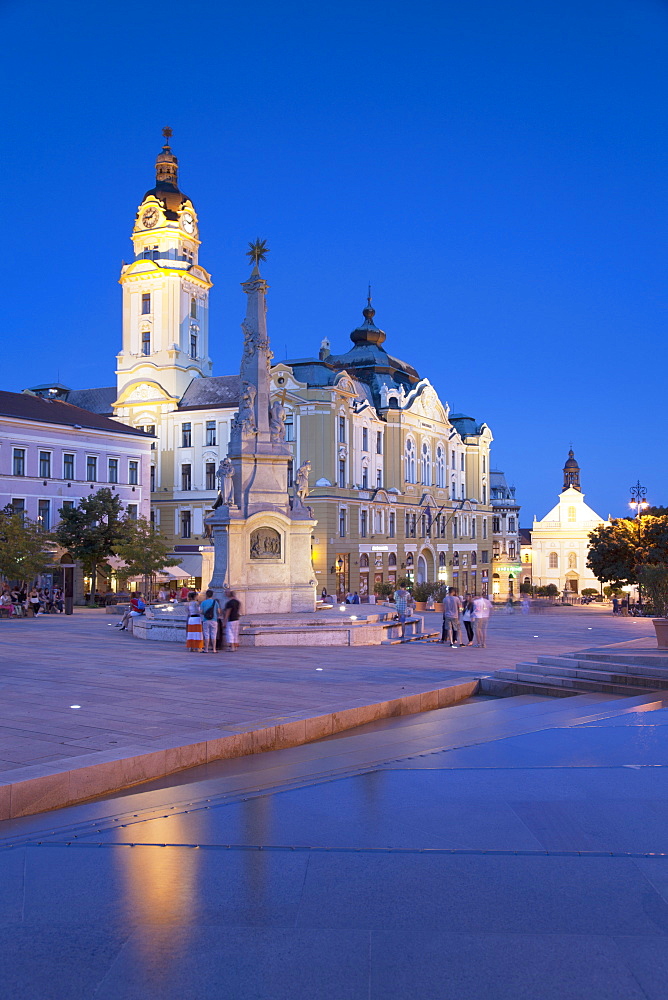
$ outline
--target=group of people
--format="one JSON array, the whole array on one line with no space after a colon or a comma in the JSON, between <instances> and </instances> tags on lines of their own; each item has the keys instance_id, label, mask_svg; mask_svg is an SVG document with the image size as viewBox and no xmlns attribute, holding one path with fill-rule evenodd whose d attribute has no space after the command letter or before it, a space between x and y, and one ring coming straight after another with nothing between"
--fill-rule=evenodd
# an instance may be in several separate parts
<instances>
[{"instance_id":1,"label":"group of people","mask_svg":"<svg viewBox=\"0 0 668 1000\"><path fill-rule=\"evenodd\" d=\"M186 648L190 651L210 652L215 653L220 648L224 648L222 638L224 633L226 648L235 652L239 647L240 603L233 590L225 590L225 603L223 607L210 588L206 592L204 601L198 602L196 592L190 591L188 595L188 613L186 631Z\"/></svg>"},{"instance_id":2,"label":"group of people","mask_svg":"<svg viewBox=\"0 0 668 1000\"><path fill-rule=\"evenodd\" d=\"M487 626L492 605L486 597L468 594L462 599L458 596L454 588L450 587L447 594L443 599L443 624L440 642L449 643L451 647L473 645L482 648L486 647ZM405 587L399 587L394 594L394 602L402 627L410 617L414 603L412 596ZM462 641L465 632L467 642Z\"/></svg>"},{"instance_id":3,"label":"group of people","mask_svg":"<svg viewBox=\"0 0 668 1000\"><path fill-rule=\"evenodd\" d=\"M449 643L452 648L459 646L473 645L482 648L486 648L487 627L492 606L490 601L482 595L476 596L467 593L462 600L458 595L451 586L443 600L443 623L441 639L442 644ZM467 642L462 641L464 630L467 638Z\"/></svg>"},{"instance_id":4,"label":"group of people","mask_svg":"<svg viewBox=\"0 0 668 1000\"><path fill-rule=\"evenodd\" d=\"M64 613L64 595L61 587L33 587L29 590L19 586L12 588L5 584L0 595L0 608L9 616L19 617L24 616L30 611L34 616L48 614Z\"/></svg>"}]
</instances>

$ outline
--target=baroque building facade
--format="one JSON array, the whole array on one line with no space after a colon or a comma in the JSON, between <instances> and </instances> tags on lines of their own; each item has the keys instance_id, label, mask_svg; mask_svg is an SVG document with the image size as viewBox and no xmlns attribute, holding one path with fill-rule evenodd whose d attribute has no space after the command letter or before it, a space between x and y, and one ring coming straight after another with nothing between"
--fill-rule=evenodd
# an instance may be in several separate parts
<instances>
[{"instance_id":1,"label":"baroque building facade","mask_svg":"<svg viewBox=\"0 0 668 1000\"><path fill-rule=\"evenodd\" d=\"M515 499L515 488L507 485L504 473L498 470L492 470L490 474L490 485L492 509L492 551L492 597L503 599L512 599L519 595L520 581L520 553L519 518L520 506Z\"/></svg>"},{"instance_id":2,"label":"baroque building facade","mask_svg":"<svg viewBox=\"0 0 668 1000\"><path fill-rule=\"evenodd\" d=\"M601 583L587 566L589 550L589 536L592 530L602 524L609 524L584 502L584 494L581 488L580 469L571 448L563 470L563 486L556 505L542 519L533 521L530 550L525 548L531 567L532 584L536 587L554 584L560 593L577 594L586 588L600 589Z\"/></svg>"},{"instance_id":3,"label":"baroque building facade","mask_svg":"<svg viewBox=\"0 0 668 1000\"><path fill-rule=\"evenodd\" d=\"M352 348L336 355L324 340L316 357L278 363L271 367L272 402L280 399L286 412L285 438L293 456L287 482L304 461L311 461L308 502L318 523L313 535L313 563L320 592L372 594L377 583L394 585L403 577L415 582L441 581L460 590L491 594L492 551L491 430L467 415L450 413L427 378L385 351L386 333L376 326L370 294L361 323L351 334ZM232 422L240 403L239 374L214 375L209 342L209 293L213 280L200 262L199 222L193 202L179 189L178 164L167 139L156 161L156 182L140 202L132 225L133 261L123 265L120 277L123 300L122 346L117 357L116 386L70 392L81 404L154 436L149 473L153 520L170 542L194 586L207 586L213 570L213 550L204 525L218 495L217 468L228 451Z\"/></svg>"}]
</instances>

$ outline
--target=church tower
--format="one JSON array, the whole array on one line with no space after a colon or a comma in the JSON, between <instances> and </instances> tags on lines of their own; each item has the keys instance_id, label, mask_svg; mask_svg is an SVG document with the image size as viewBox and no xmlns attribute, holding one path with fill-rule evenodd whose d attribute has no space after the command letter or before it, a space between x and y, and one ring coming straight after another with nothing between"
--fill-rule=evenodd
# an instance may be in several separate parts
<instances>
[{"instance_id":1,"label":"church tower","mask_svg":"<svg viewBox=\"0 0 668 1000\"><path fill-rule=\"evenodd\" d=\"M564 476L563 487L563 491L571 487L581 492L580 477L580 468L574 457L574 451L570 449L568 455L563 471Z\"/></svg>"},{"instance_id":2,"label":"church tower","mask_svg":"<svg viewBox=\"0 0 668 1000\"><path fill-rule=\"evenodd\" d=\"M197 215L190 199L178 188L178 162L169 145L172 129L164 128L165 143L156 160L156 184L144 196L136 214L131 237L134 248L134 261L122 267L119 281L123 289L123 346L117 357L117 380L118 396L127 398L133 386L150 383L159 386L173 401L181 398L193 378L211 375L213 366L209 356L208 294L212 284L209 274L199 265L198 256L200 244Z\"/></svg>"}]
</instances>

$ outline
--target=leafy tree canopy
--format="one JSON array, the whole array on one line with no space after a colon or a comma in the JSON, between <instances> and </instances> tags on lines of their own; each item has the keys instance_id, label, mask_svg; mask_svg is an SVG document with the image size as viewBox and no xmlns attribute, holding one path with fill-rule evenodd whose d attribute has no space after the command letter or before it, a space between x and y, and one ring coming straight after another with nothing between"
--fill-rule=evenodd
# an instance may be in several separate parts
<instances>
[{"instance_id":1,"label":"leafy tree canopy","mask_svg":"<svg viewBox=\"0 0 668 1000\"><path fill-rule=\"evenodd\" d=\"M668 513L657 516L646 514L637 519L613 519L610 525L599 525L590 535L590 547L587 565L599 580L618 585L637 583L639 571L643 566L668 563Z\"/></svg>"},{"instance_id":2,"label":"leafy tree canopy","mask_svg":"<svg viewBox=\"0 0 668 1000\"><path fill-rule=\"evenodd\" d=\"M71 553L74 559L82 561L84 565L91 573L91 591L95 593L98 564L115 554L119 543L123 535L122 503L117 494L104 486L93 494L80 500L78 507L60 509L59 514L61 519L53 534L57 542Z\"/></svg>"},{"instance_id":3,"label":"leafy tree canopy","mask_svg":"<svg viewBox=\"0 0 668 1000\"><path fill-rule=\"evenodd\" d=\"M29 584L53 561L53 545L52 536L44 532L38 523L14 511L13 506L9 505L0 511L0 574L10 582Z\"/></svg>"},{"instance_id":4,"label":"leafy tree canopy","mask_svg":"<svg viewBox=\"0 0 668 1000\"><path fill-rule=\"evenodd\" d=\"M127 565L126 571L128 576L140 576L148 577L165 567L171 548L167 541L157 532L146 518L140 517L135 520L127 517L122 521L122 534L116 547L115 554L121 558ZM170 565L179 564L180 560L170 557Z\"/></svg>"}]
</instances>

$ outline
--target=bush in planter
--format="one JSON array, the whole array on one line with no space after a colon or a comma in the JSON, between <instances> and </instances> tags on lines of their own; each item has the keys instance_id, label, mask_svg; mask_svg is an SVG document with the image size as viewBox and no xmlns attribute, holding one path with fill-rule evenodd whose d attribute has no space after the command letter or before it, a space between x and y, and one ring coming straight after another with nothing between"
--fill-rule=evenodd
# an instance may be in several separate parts
<instances>
[{"instance_id":1,"label":"bush in planter","mask_svg":"<svg viewBox=\"0 0 668 1000\"><path fill-rule=\"evenodd\" d=\"M433 585L433 589L432 593L435 604L436 603L442 604L443 601L448 592L448 588L446 584L442 583L437 583Z\"/></svg>"},{"instance_id":2,"label":"bush in planter","mask_svg":"<svg viewBox=\"0 0 668 1000\"><path fill-rule=\"evenodd\" d=\"M392 584L386 582L374 583L374 593L379 597L387 599L393 595L395 589Z\"/></svg>"},{"instance_id":3,"label":"bush in planter","mask_svg":"<svg viewBox=\"0 0 668 1000\"><path fill-rule=\"evenodd\" d=\"M582 596L587 597L593 597L598 596L598 591L594 588L584 588L581 593Z\"/></svg>"},{"instance_id":4,"label":"bush in planter","mask_svg":"<svg viewBox=\"0 0 668 1000\"><path fill-rule=\"evenodd\" d=\"M426 603L434 592L436 586L432 583L422 583L414 586L412 592L414 600L418 603Z\"/></svg>"},{"instance_id":5,"label":"bush in planter","mask_svg":"<svg viewBox=\"0 0 668 1000\"><path fill-rule=\"evenodd\" d=\"M397 586L401 588L406 588L410 587L411 582L410 578L406 576L399 578Z\"/></svg>"},{"instance_id":6,"label":"bush in planter","mask_svg":"<svg viewBox=\"0 0 668 1000\"><path fill-rule=\"evenodd\" d=\"M644 591L652 616L659 618L668 618L668 564L662 563L651 565L646 565L642 567L638 574L640 584Z\"/></svg>"}]
</instances>

